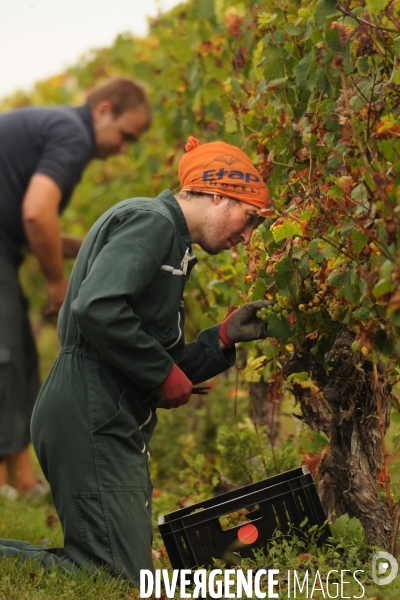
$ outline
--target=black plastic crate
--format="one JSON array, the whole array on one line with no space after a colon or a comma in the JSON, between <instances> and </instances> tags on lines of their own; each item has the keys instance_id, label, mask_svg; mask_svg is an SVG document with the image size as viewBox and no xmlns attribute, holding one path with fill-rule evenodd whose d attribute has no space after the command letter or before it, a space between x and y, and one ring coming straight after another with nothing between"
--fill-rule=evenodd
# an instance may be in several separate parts
<instances>
[{"instance_id":1,"label":"black plastic crate","mask_svg":"<svg viewBox=\"0 0 400 600\"><path fill-rule=\"evenodd\" d=\"M297 534L301 535L300 524L308 517L306 529L314 525L322 526L326 520L312 477L307 466L303 466L190 506L175 511L159 517L158 525L173 569L189 569L204 566L213 566L213 558L220 559L231 564L238 561L234 553L238 553L243 557L251 557L253 550L264 546L269 542L277 528L284 534L288 534L290 527L298 528ZM240 524L228 529L222 529L220 518L242 509L247 509L246 524ZM242 529L245 525L253 525L259 535L253 543L242 543L239 539L239 529L242 534L250 528ZM322 531L319 541L323 543L330 534L327 525Z\"/></svg>"}]
</instances>

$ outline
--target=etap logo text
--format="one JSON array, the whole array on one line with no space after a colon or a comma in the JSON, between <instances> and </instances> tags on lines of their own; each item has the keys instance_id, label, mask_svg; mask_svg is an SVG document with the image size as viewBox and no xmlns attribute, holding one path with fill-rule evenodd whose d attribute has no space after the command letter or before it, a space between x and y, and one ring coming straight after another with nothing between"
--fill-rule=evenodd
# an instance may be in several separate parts
<instances>
[{"instance_id":1,"label":"etap logo text","mask_svg":"<svg viewBox=\"0 0 400 600\"><path fill-rule=\"evenodd\" d=\"M227 155L217 157L210 162L204 169L195 176L195 180L201 179L203 185L211 189L216 187L223 188L228 192L244 193L256 196L260 195L260 189L264 189L264 184L261 178L253 172L249 172L248 166L236 157Z\"/></svg>"}]
</instances>

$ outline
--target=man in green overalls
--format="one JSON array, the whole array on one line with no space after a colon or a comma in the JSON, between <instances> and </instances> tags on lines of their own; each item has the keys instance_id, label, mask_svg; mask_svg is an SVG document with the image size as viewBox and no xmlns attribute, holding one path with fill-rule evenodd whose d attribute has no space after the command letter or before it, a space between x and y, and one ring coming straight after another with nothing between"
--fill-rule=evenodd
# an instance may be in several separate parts
<instances>
[{"instance_id":1,"label":"man in green overalls","mask_svg":"<svg viewBox=\"0 0 400 600\"><path fill-rule=\"evenodd\" d=\"M141 569L152 569L151 485L147 461L150 455L149 443L157 421L157 407L176 408L189 401L193 385L206 380L235 365L235 342L265 338L266 323L256 317L256 311L269 302L264 300L244 305L229 315L222 323L201 332L194 343L184 344L184 287L196 260L190 253L193 242L212 255L239 243L248 244L253 230L260 222L260 211L269 204L266 186L248 158L238 149L221 142L201 145L192 137L180 165L181 192L175 196L168 189L155 199L134 198L115 205L95 223L84 242L75 264L59 319L60 353L38 397L32 420L32 440L43 471L50 484L55 505L63 527L65 547L47 549L11 540L0 539L0 555L39 558L44 565L63 564L65 568L106 566L112 574L121 574L137 585Z\"/></svg>"}]
</instances>

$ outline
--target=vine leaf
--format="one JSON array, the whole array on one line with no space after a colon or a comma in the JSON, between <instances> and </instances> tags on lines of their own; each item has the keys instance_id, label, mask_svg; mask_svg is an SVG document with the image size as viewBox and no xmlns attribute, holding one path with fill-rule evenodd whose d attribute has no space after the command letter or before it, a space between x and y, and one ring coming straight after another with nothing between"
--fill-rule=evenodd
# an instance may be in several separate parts
<instances>
[{"instance_id":1,"label":"vine leaf","mask_svg":"<svg viewBox=\"0 0 400 600\"><path fill-rule=\"evenodd\" d=\"M351 232L351 240L353 244L353 249L354 253L359 254L364 247L367 242L368 238L367 238L366 234L359 230L354 228Z\"/></svg>"},{"instance_id":2,"label":"vine leaf","mask_svg":"<svg viewBox=\"0 0 400 600\"><path fill-rule=\"evenodd\" d=\"M279 289L283 290L289 286L293 279L293 263L287 256L277 263L276 262L274 273L276 283Z\"/></svg>"},{"instance_id":3,"label":"vine leaf","mask_svg":"<svg viewBox=\"0 0 400 600\"><path fill-rule=\"evenodd\" d=\"M265 280L261 278L258 278L253 289L252 296L252 300L255 301L264 298L265 290Z\"/></svg>"},{"instance_id":4,"label":"vine leaf","mask_svg":"<svg viewBox=\"0 0 400 600\"><path fill-rule=\"evenodd\" d=\"M390 1L391 0L366 0L366 5L368 10L372 15L376 15L378 14L386 8Z\"/></svg>"},{"instance_id":5,"label":"vine leaf","mask_svg":"<svg viewBox=\"0 0 400 600\"><path fill-rule=\"evenodd\" d=\"M376 347L379 351L385 355L389 355L393 353L394 349L393 341L390 339L388 337L385 330L378 330L375 335L375 343Z\"/></svg>"},{"instance_id":6,"label":"vine leaf","mask_svg":"<svg viewBox=\"0 0 400 600\"><path fill-rule=\"evenodd\" d=\"M273 314L268 317L268 336L276 338L282 345L288 340L290 333L290 327L288 322L283 316L280 320L276 314Z\"/></svg>"},{"instance_id":7,"label":"vine leaf","mask_svg":"<svg viewBox=\"0 0 400 600\"><path fill-rule=\"evenodd\" d=\"M326 17L331 15L336 12L336 4L337 4L336 0L318 0L318 1L315 7L315 21L318 26L321 27L324 25ZM381 1L379 0L369 0L374 1L378 3Z\"/></svg>"},{"instance_id":8,"label":"vine leaf","mask_svg":"<svg viewBox=\"0 0 400 600\"><path fill-rule=\"evenodd\" d=\"M288 219L283 223L270 228L273 235L275 242L278 242L289 237L298 236L302 236L303 232L301 227L299 223L298 223L292 219Z\"/></svg>"}]
</instances>

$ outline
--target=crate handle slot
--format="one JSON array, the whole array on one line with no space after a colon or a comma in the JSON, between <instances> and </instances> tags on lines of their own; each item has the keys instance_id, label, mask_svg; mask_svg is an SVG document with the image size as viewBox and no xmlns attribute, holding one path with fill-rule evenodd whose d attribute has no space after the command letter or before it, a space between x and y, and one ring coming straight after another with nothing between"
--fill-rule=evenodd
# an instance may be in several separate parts
<instances>
[{"instance_id":1,"label":"crate handle slot","mask_svg":"<svg viewBox=\"0 0 400 600\"><path fill-rule=\"evenodd\" d=\"M302 498L300 494L298 494L298 500L302 509L303 512L306 513L305 508L303 503Z\"/></svg>"},{"instance_id":2,"label":"crate handle slot","mask_svg":"<svg viewBox=\"0 0 400 600\"><path fill-rule=\"evenodd\" d=\"M286 502L283 500L282 502L285 512L287 520L287 523L289 526L292 522L292 518L291 520L290 514L287 508Z\"/></svg>"},{"instance_id":3,"label":"crate handle slot","mask_svg":"<svg viewBox=\"0 0 400 600\"><path fill-rule=\"evenodd\" d=\"M258 504L256 504L249 507L244 507L240 509L226 513L218 517L218 520L222 531L226 531L234 528L242 526L250 522L254 517L256 519L257 513L261 516L260 508Z\"/></svg>"},{"instance_id":4,"label":"crate handle slot","mask_svg":"<svg viewBox=\"0 0 400 600\"><path fill-rule=\"evenodd\" d=\"M203 540L200 534L200 531L196 529L195 531L197 539L201 547L202 551L206 554L206 549L204 545Z\"/></svg>"},{"instance_id":5,"label":"crate handle slot","mask_svg":"<svg viewBox=\"0 0 400 600\"><path fill-rule=\"evenodd\" d=\"M213 537L213 533L210 527L207 526L207 529L210 540L215 550L217 551L217 548L214 541Z\"/></svg>"},{"instance_id":6,"label":"crate handle slot","mask_svg":"<svg viewBox=\"0 0 400 600\"><path fill-rule=\"evenodd\" d=\"M180 538L182 545L188 559L190 556L190 554L188 550L185 538L182 534L180 537Z\"/></svg>"},{"instance_id":7,"label":"crate handle slot","mask_svg":"<svg viewBox=\"0 0 400 600\"><path fill-rule=\"evenodd\" d=\"M281 525L279 517L274 505L274 504L270 503L272 504L270 505L274 513L276 522L278 528L281 528Z\"/></svg>"}]
</instances>

